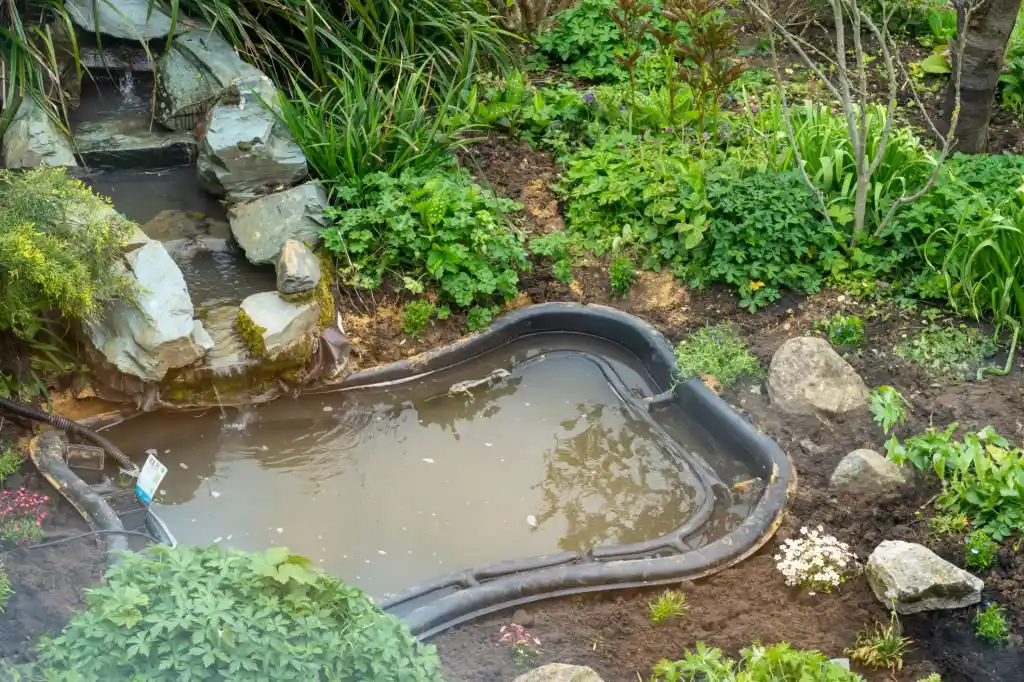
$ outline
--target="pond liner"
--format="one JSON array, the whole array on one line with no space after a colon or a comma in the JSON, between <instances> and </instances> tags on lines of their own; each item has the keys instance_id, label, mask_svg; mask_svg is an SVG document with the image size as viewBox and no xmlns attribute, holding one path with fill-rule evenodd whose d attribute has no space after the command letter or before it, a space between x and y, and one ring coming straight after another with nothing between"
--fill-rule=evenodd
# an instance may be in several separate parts
<instances>
[{"instance_id":1,"label":"pond liner","mask_svg":"<svg viewBox=\"0 0 1024 682\"><path fill-rule=\"evenodd\" d=\"M544 599L598 591L664 585L707 576L743 560L761 548L778 529L783 510L796 484L796 473L788 457L774 441L764 435L697 379L678 382L673 347L656 329L636 317L606 306L565 303L548 303L523 308L499 318L488 329L411 358L349 375L340 385L318 387L306 393L346 391L398 385L455 366L528 335L548 333L591 335L620 345L640 361L658 392L645 402L648 412L674 406L713 437L723 450L746 460L767 483L756 506L741 524L724 537L693 550L684 537L698 529L692 519L668 536L626 547L604 546L585 552L570 552L513 560L443 576L404 591L380 603L381 608L402 618L416 637L424 640L456 625L484 615Z\"/></svg>"}]
</instances>

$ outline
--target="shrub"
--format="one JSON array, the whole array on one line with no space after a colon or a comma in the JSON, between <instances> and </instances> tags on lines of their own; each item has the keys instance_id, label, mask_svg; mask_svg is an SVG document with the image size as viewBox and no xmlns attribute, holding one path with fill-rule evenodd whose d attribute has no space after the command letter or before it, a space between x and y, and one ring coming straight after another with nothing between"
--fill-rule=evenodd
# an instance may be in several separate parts
<instances>
[{"instance_id":1,"label":"shrub","mask_svg":"<svg viewBox=\"0 0 1024 682\"><path fill-rule=\"evenodd\" d=\"M670 618L674 618L682 616L686 612L687 604L685 594L672 590L666 590L653 602L649 604L650 617L652 624L659 624Z\"/></svg>"},{"instance_id":2,"label":"shrub","mask_svg":"<svg viewBox=\"0 0 1024 682\"><path fill-rule=\"evenodd\" d=\"M258 555L210 548L199 549L158 547L141 554L130 553L108 572L106 586L86 590L86 609L73 617L60 636L40 644L39 659L53 681L127 679L154 682L188 679L268 679L301 682L320 679L344 681L442 681L434 647L418 645L400 620L379 611L362 592L312 568L308 560L276 547Z\"/></svg>"},{"instance_id":3,"label":"shrub","mask_svg":"<svg viewBox=\"0 0 1024 682\"><path fill-rule=\"evenodd\" d=\"M712 376L724 387L728 387L744 376L759 377L762 373L757 361L744 344L727 325L703 327L676 346L675 353L677 367L680 377L685 378Z\"/></svg>"},{"instance_id":4,"label":"shrub","mask_svg":"<svg viewBox=\"0 0 1024 682\"><path fill-rule=\"evenodd\" d=\"M979 610L974 619L976 634L981 638L996 644L1004 642L1009 638L1010 628L1003 607L995 603L986 602L983 609Z\"/></svg>"},{"instance_id":5,"label":"shrub","mask_svg":"<svg viewBox=\"0 0 1024 682\"><path fill-rule=\"evenodd\" d=\"M998 546L988 535L984 530L975 530L966 537L964 543L964 565L968 568L974 570L985 570L991 566L998 552Z\"/></svg>"},{"instance_id":6,"label":"shrub","mask_svg":"<svg viewBox=\"0 0 1024 682\"><path fill-rule=\"evenodd\" d=\"M995 344L987 337L983 337L976 328L953 328L932 326L911 338L897 345L894 349L894 353L905 361L918 366L929 376L936 378L952 376L963 376L967 371L995 353Z\"/></svg>"},{"instance_id":7,"label":"shrub","mask_svg":"<svg viewBox=\"0 0 1024 682\"><path fill-rule=\"evenodd\" d=\"M324 246L340 261L339 273L347 284L364 288L379 288L385 275L392 275L418 294L426 282L438 285L442 303L450 301L460 308L490 304L496 299L512 299L517 293L518 273L529 268L522 236L509 224L505 214L522 208L513 201L497 197L473 182L465 171L440 170L421 175L409 171L396 178L380 173L368 176L360 186L353 184L340 187L337 193L339 205L326 211L329 225L323 232Z\"/></svg>"},{"instance_id":8,"label":"shrub","mask_svg":"<svg viewBox=\"0 0 1024 682\"><path fill-rule=\"evenodd\" d=\"M584 247L600 254L629 247L642 257L642 267L650 269L665 265L681 265L690 251L700 244L708 225L703 173L699 165L672 141L659 138L644 143L626 132L601 137L592 148L583 148L566 158L564 174L558 189L567 202L567 227L571 237Z\"/></svg>"},{"instance_id":9,"label":"shrub","mask_svg":"<svg viewBox=\"0 0 1024 682\"><path fill-rule=\"evenodd\" d=\"M822 268L837 258L842 239L820 218L820 211L812 194L796 171L757 173L740 181L718 178L709 182L708 197L712 207L711 227L695 261L686 270L697 285L718 281L729 283L739 289L741 304L752 311L780 297L782 288L811 293L820 289Z\"/></svg>"},{"instance_id":10,"label":"shrub","mask_svg":"<svg viewBox=\"0 0 1024 682\"><path fill-rule=\"evenodd\" d=\"M825 534L821 525L812 529L801 527L799 537L785 540L775 558L779 571L785 576L787 585L810 588L812 596L817 591L830 592L859 571L856 555L852 552L847 544L830 535Z\"/></svg>"},{"instance_id":11,"label":"shrub","mask_svg":"<svg viewBox=\"0 0 1024 682\"><path fill-rule=\"evenodd\" d=\"M674 661L663 660L654 667L653 682L700 682L713 680L717 682L779 682L783 680L798 680L802 682L864 682L862 677L839 666L817 651L809 650L794 650L789 643L782 643L769 647L755 645L741 651L740 660L736 661L727 658L720 649L709 647L702 642L698 642L695 651L687 650L682 660Z\"/></svg>"},{"instance_id":12,"label":"shrub","mask_svg":"<svg viewBox=\"0 0 1024 682\"><path fill-rule=\"evenodd\" d=\"M414 338L419 336L426 328L437 309L433 303L427 300L419 300L408 303L405 307L403 314L403 324L402 328L404 333Z\"/></svg>"},{"instance_id":13,"label":"shrub","mask_svg":"<svg viewBox=\"0 0 1024 682\"><path fill-rule=\"evenodd\" d=\"M612 292L617 294L624 295L628 293L636 277L636 272L632 261L628 258L621 256L617 256L612 259L609 268L609 283Z\"/></svg>"}]
</instances>

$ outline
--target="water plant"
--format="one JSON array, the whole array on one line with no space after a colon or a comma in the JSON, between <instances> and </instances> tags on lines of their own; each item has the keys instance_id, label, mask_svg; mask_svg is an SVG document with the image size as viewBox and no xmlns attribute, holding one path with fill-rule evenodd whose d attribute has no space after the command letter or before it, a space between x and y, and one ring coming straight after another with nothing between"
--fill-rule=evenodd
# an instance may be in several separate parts
<instances>
[{"instance_id":1,"label":"water plant","mask_svg":"<svg viewBox=\"0 0 1024 682\"><path fill-rule=\"evenodd\" d=\"M704 642L697 642L695 650L686 649L682 659L675 661L663 660L654 667L652 682L778 682L784 680L799 680L803 682L863 682L863 677L832 662L820 652L811 650L796 650L788 643L781 643L768 647L757 644L742 650L738 661L727 658L720 649L709 647Z\"/></svg>"},{"instance_id":2,"label":"water plant","mask_svg":"<svg viewBox=\"0 0 1024 682\"><path fill-rule=\"evenodd\" d=\"M835 346L845 346L849 347L862 345L866 339L863 320L858 316L852 314L848 315L838 312L822 321L829 343Z\"/></svg>"},{"instance_id":3,"label":"water plant","mask_svg":"<svg viewBox=\"0 0 1024 682\"><path fill-rule=\"evenodd\" d=\"M723 387L727 388L743 377L759 377L763 374L756 357L751 354L746 346L735 334L729 326L725 324L701 328L676 345L675 354L678 372L681 378L688 378L708 376L714 377Z\"/></svg>"},{"instance_id":4,"label":"water plant","mask_svg":"<svg viewBox=\"0 0 1024 682\"><path fill-rule=\"evenodd\" d=\"M525 669L533 667L541 644L540 640L521 625L514 623L504 625L500 628L497 646L509 648L515 665L520 668Z\"/></svg>"},{"instance_id":5,"label":"water plant","mask_svg":"<svg viewBox=\"0 0 1024 682\"><path fill-rule=\"evenodd\" d=\"M891 608L889 624L875 623L873 629L858 633L856 644L845 651L852 661L877 669L887 668L894 674L903 669L903 657L912 642L910 638L902 635L902 631L895 608ZM889 598L895 598L894 594Z\"/></svg>"},{"instance_id":6,"label":"water plant","mask_svg":"<svg viewBox=\"0 0 1024 682\"><path fill-rule=\"evenodd\" d=\"M406 304L402 318L402 329L404 333L414 338L418 337L426 328L437 309L436 305L429 300L421 299Z\"/></svg>"},{"instance_id":7,"label":"water plant","mask_svg":"<svg viewBox=\"0 0 1024 682\"><path fill-rule=\"evenodd\" d=\"M39 542L42 538L42 523L47 515L43 508L48 500L48 496L32 492L24 488L13 489L0 492L0 540L12 541L18 544L28 544Z\"/></svg>"},{"instance_id":8,"label":"water plant","mask_svg":"<svg viewBox=\"0 0 1024 682\"><path fill-rule=\"evenodd\" d=\"M964 565L968 568L974 570L985 570L991 566L998 552L999 546L988 535L985 531L978 529L967 535L964 541Z\"/></svg>"},{"instance_id":9,"label":"water plant","mask_svg":"<svg viewBox=\"0 0 1024 682\"><path fill-rule=\"evenodd\" d=\"M187 679L271 679L289 682L328 679L344 682L442 682L442 676L434 647L417 643L401 620L380 611L362 592L314 568L310 561L279 546L258 554L217 549L156 546L142 553L128 553L107 573L105 585L86 591L86 609L75 614L60 635L39 644L39 663L53 681L124 679L124 670L144 671L146 681L159 682Z\"/></svg>"},{"instance_id":10,"label":"water plant","mask_svg":"<svg viewBox=\"0 0 1024 682\"><path fill-rule=\"evenodd\" d=\"M649 604L650 619L653 624L659 624L668 619L680 617L686 612L687 605L686 596L681 592L673 590L666 590L659 595L657 599Z\"/></svg>"},{"instance_id":11,"label":"water plant","mask_svg":"<svg viewBox=\"0 0 1024 682\"><path fill-rule=\"evenodd\" d=\"M894 353L903 360L919 367L929 376L936 378L964 375L967 371L995 353L995 343L989 338L984 336L975 328L967 328L964 324L957 328L932 325L894 347Z\"/></svg>"},{"instance_id":12,"label":"water plant","mask_svg":"<svg viewBox=\"0 0 1024 682\"><path fill-rule=\"evenodd\" d=\"M852 552L847 544L824 532L823 525L815 528L802 527L798 537L785 540L779 548L779 552L775 556L776 566L785 578L787 585L807 588L812 595L818 592L830 592L861 570L856 555Z\"/></svg>"},{"instance_id":13,"label":"water plant","mask_svg":"<svg viewBox=\"0 0 1024 682\"><path fill-rule=\"evenodd\" d=\"M975 616L974 621L976 634L981 638L993 643L1002 643L1008 639L1010 631L1009 624L1003 607L993 602L986 602L983 608L979 610Z\"/></svg>"},{"instance_id":14,"label":"water plant","mask_svg":"<svg viewBox=\"0 0 1024 682\"><path fill-rule=\"evenodd\" d=\"M623 256L617 256L613 258L609 267L609 283L612 292L620 295L624 295L628 293L636 278L636 272L632 260Z\"/></svg>"}]
</instances>

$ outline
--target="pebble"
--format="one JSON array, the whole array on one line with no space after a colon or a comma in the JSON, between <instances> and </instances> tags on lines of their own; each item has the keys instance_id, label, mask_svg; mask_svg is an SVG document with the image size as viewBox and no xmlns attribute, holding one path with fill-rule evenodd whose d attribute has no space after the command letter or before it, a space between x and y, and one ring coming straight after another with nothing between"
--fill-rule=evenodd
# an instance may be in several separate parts
<instances>
[{"instance_id":1,"label":"pebble","mask_svg":"<svg viewBox=\"0 0 1024 682\"><path fill-rule=\"evenodd\" d=\"M187 470L188 468L187 464L183 463L185 462L180 462L179 465L180 468L184 470Z\"/></svg>"},{"instance_id":2,"label":"pebble","mask_svg":"<svg viewBox=\"0 0 1024 682\"><path fill-rule=\"evenodd\" d=\"M331 406L326 406L322 408L323 413L324 412L331 412L333 411L333 407Z\"/></svg>"},{"instance_id":3,"label":"pebble","mask_svg":"<svg viewBox=\"0 0 1024 682\"><path fill-rule=\"evenodd\" d=\"M429 464L434 464L435 462L435 460L431 458L422 458L422 461Z\"/></svg>"}]
</instances>

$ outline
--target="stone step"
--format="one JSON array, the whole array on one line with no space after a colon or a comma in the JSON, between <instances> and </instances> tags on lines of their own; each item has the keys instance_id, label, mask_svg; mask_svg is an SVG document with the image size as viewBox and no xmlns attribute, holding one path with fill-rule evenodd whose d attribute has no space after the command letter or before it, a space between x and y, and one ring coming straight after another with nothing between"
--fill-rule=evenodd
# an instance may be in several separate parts
<instances>
[{"instance_id":1,"label":"stone step","mask_svg":"<svg viewBox=\"0 0 1024 682\"><path fill-rule=\"evenodd\" d=\"M149 115L136 113L105 117L79 123L73 134L77 155L82 164L90 167L121 170L128 169L140 170L193 165L198 155L198 143L193 133L169 131L153 121Z\"/></svg>"}]
</instances>

